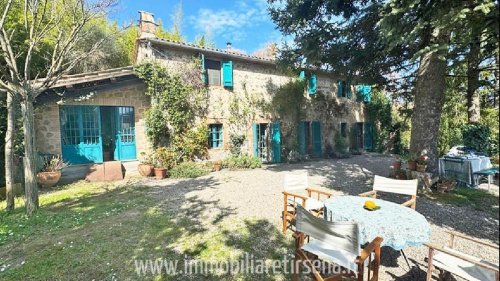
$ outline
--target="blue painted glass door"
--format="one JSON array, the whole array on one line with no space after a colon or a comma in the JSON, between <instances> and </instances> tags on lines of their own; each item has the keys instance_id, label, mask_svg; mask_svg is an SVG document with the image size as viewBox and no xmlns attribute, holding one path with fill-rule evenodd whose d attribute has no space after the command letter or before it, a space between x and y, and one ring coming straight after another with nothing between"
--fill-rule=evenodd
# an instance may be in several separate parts
<instances>
[{"instance_id":1,"label":"blue painted glass door","mask_svg":"<svg viewBox=\"0 0 500 281\"><path fill-rule=\"evenodd\" d=\"M60 106L60 113L61 138L63 159L71 164L99 163L103 161L102 152L102 144L100 120L100 110L98 106Z\"/></svg>"},{"instance_id":2,"label":"blue painted glass door","mask_svg":"<svg viewBox=\"0 0 500 281\"><path fill-rule=\"evenodd\" d=\"M134 107L115 107L116 132L114 158L116 160L132 160L136 159L136 151L135 132Z\"/></svg>"}]
</instances>

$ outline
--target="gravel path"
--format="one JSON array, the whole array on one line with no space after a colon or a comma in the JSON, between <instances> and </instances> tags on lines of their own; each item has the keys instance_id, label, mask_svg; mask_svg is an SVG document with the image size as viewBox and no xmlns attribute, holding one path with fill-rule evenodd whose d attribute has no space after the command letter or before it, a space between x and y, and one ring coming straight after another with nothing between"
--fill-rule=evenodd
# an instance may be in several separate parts
<instances>
[{"instance_id":1,"label":"gravel path","mask_svg":"<svg viewBox=\"0 0 500 281\"><path fill-rule=\"evenodd\" d=\"M174 210L181 210L181 215L196 216L197 220L205 229L211 227L203 222L252 218L268 220L281 230L282 186L284 174L296 170L308 169L310 186L322 187L331 191L336 195L356 195L362 192L371 190L373 175L387 176L393 159L387 155L367 154L346 159L336 160L323 160L298 164L272 165L260 169L245 171L232 171L224 170L198 179L180 180L146 180L141 183L155 187L152 195L166 198L165 206ZM434 202L424 198L417 198L417 211L424 215L431 224L432 232L431 241L446 246L448 237L443 230L454 230L498 245L499 221L489 213L478 211L468 207L459 207ZM404 250L412 267L410 271L401 254L383 247L381 273L381 280L424 280L426 267L424 259L427 255L427 247L415 247ZM493 261L498 262L498 251L487 251L486 248L458 242L465 246L462 251ZM404 198L381 197L396 202L404 202ZM492 188L498 190L498 185Z\"/></svg>"}]
</instances>

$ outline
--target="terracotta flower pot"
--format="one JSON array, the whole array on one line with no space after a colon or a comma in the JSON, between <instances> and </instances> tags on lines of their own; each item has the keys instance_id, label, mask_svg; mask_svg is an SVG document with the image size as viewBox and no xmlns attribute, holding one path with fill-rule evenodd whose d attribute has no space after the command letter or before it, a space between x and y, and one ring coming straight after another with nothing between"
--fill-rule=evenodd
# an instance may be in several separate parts
<instances>
[{"instance_id":1,"label":"terracotta flower pot","mask_svg":"<svg viewBox=\"0 0 500 281\"><path fill-rule=\"evenodd\" d=\"M154 171L154 167L153 165L145 164L139 164L138 166L138 170L141 176L147 177L152 176Z\"/></svg>"},{"instance_id":2,"label":"terracotta flower pot","mask_svg":"<svg viewBox=\"0 0 500 281\"><path fill-rule=\"evenodd\" d=\"M416 170L419 172L425 172L427 165L423 164L416 164Z\"/></svg>"},{"instance_id":3,"label":"terracotta flower pot","mask_svg":"<svg viewBox=\"0 0 500 281\"><path fill-rule=\"evenodd\" d=\"M59 181L61 177L61 171L55 171L53 172L39 172L37 175L37 180L39 184L43 187L52 187L56 185Z\"/></svg>"},{"instance_id":4,"label":"terracotta flower pot","mask_svg":"<svg viewBox=\"0 0 500 281\"><path fill-rule=\"evenodd\" d=\"M401 170L401 163L402 165L401 161L397 160L398 161L394 161L393 164L394 170L397 171Z\"/></svg>"},{"instance_id":5,"label":"terracotta flower pot","mask_svg":"<svg viewBox=\"0 0 500 281\"><path fill-rule=\"evenodd\" d=\"M154 168L154 172L156 180L157 179L161 179L166 178L167 174L167 169L163 168Z\"/></svg>"},{"instance_id":6,"label":"terracotta flower pot","mask_svg":"<svg viewBox=\"0 0 500 281\"><path fill-rule=\"evenodd\" d=\"M216 171L220 171L222 168L222 161L214 161L213 164L213 170Z\"/></svg>"},{"instance_id":7,"label":"terracotta flower pot","mask_svg":"<svg viewBox=\"0 0 500 281\"><path fill-rule=\"evenodd\" d=\"M417 162L414 160L409 160L408 163L408 169L412 171L415 171L416 169Z\"/></svg>"}]
</instances>

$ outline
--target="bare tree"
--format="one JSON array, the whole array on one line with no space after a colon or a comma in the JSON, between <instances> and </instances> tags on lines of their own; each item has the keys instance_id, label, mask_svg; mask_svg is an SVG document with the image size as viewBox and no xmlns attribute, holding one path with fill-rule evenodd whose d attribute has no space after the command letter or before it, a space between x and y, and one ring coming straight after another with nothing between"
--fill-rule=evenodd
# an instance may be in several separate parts
<instances>
[{"instance_id":1,"label":"bare tree","mask_svg":"<svg viewBox=\"0 0 500 281\"><path fill-rule=\"evenodd\" d=\"M37 96L55 84L62 76L66 74L76 65L98 49L104 39L94 43L88 50L77 50L76 46L85 38L89 31L85 29L92 20L103 17L110 7L115 4L116 0L24 0L22 9L23 31L26 35L26 41L20 47L14 43L13 38L20 31L6 24L7 19L12 18L15 12L14 5L21 1L6 0L0 7L4 9L0 15L0 44L2 57L6 67L0 69L0 89L7 92L20 101L24 132L24 164L26 207L28 216L32 214L38 209L38 188L36 180L36 156L34 126L34 102ZM42 72L34 71L33 59L36 55L46 58L46 70ZM41 54L41 46L45 40L54 42L54 46L49 53Z\"/></svg>"}]
</instances>

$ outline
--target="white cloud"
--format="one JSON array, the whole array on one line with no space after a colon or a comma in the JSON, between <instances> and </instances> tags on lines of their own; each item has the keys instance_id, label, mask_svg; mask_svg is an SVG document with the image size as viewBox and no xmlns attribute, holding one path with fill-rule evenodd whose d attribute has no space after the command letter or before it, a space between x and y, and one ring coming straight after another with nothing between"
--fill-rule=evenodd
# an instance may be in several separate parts
<instances>
[{"instance_id":1,"label":"white cloud","mask_svg":"<svg viewBox=\"0 0 500 281\"><path fill-rule=\"evenodd\" d=\"M264 0L255 0L250 3L245 0L240 0L235 3L235 9L229 9L214 10L210 9L200 9L196 16L191 16L189 19L197 31L216 37L221 37L233 42L237 42L247 38L246 29L266 21L270 20L267 11L267 2Z\"/></svg>"}]
</instances>

